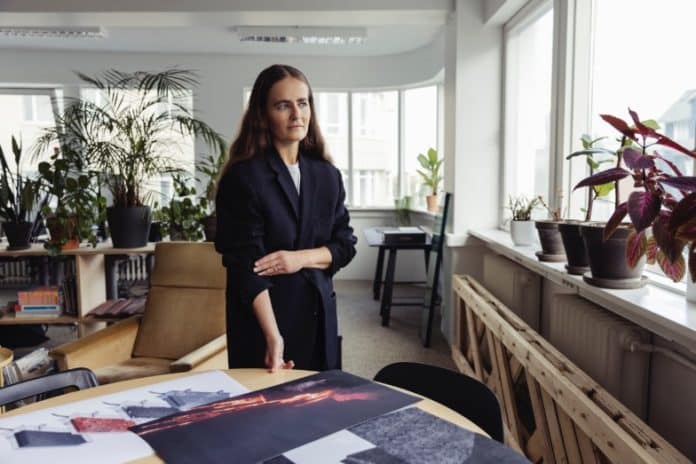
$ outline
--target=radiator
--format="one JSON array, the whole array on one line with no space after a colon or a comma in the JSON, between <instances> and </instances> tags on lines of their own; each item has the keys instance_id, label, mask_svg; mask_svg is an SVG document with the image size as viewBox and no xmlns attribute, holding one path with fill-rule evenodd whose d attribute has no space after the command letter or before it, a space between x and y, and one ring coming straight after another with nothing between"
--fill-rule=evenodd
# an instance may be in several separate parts
<instances>
[{"instance_id":1,"label":"radiator","mask_svg":"<svg viewBox=\"0 0 696 464\"><path fill-rule=\"evenodd\" d=\"M504 257L494 254L485 254L484 259L483 274L483 284L492 294L527 323L530 327L539 332L541 292L541 276L523 267Z\"/></svg>"},{"instance_id":2,"label":"radiator","mask_svg":"<svg viewBox=\"0 0 696 464\"><path fill-rule=\"evenodd\" d=\"M553 296L549 317L549 340L554 346L642 419L646 418L649 372L649 353L631 352L627 349L632 342L649 343L651 337L647 331L631 323L576 295L559 295Z\"/></svg>"}]
</instances>

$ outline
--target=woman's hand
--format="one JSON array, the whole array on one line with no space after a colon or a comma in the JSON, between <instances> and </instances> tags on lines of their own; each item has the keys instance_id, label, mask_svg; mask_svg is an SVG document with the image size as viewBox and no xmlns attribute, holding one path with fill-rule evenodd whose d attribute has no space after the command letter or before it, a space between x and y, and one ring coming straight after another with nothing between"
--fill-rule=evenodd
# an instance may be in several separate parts
<instances>
[{"instance_id":1,"label":"woman's hand","mask_svg":"<svg viewBox=\"0 0 696 464\"><path fill-rule=\"evenodd\" d=\"M267 344L265 360L265 364L269 372L274 372L280 369L290 369L294 368L294 362L290 360L286 362L283 360L284 346L284 342L282 337L278 335L267 340Z\"/></svg>"},{"instance_id":2,"label":"woman's hand","mask_svg":"<svg viewBox=\"0 0 696 464\"><path fill-rule=\"evenodd\" d=\"M254 265L254 272L261 276L271 276L283 274L291 274L297 272L304 267L305 262L303 250L291 251L281 250L269 254L256 261Z\"/></svg>"}]
</instances>

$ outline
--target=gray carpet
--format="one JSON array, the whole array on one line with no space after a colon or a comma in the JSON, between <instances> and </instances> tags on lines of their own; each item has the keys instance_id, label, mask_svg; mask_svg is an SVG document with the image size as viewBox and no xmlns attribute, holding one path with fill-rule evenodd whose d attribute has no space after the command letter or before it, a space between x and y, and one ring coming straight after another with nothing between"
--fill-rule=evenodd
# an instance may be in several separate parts
<instances>
[{"instance_id":1,"label":"gray carpet","mask_svg":"<svg viewBox=\"0 0 696 464\"><path fill-rule=\"evenodd\" d=\"M439 318L435 319L431 347L424 349L419 338L420 316L420 307L396 307L392 309L389 328L382 327L379 314L380 302L372 299L372 281L352 281L338 280L334 282L337 296L339 331L343 336L343 370L367 378L372 378L383 367L391 363L403 361L418 362L456 369L451 359L449 346L439 330L440 322ZM423 295L423 289L411 286L397 286L394 291L395 297L413 295Z\"/></svg>"},{"instance_id":2,"label":"gray carpet","mask_svg":"<svg viewBox=\"0 0 696 464\"><path fill-rule=\"evenodd\" d=\"M388 364L401 361L420 362L455 369L447 343L439 331L439 319L435 320L431 348L424 348L419 339L420 307L397 307L393 309L389 328L381 327L379 313L379 302L372 299L372 281L344 281L336 280L335 285L337 296L339 331L343 336L343 370L362 377L371 378L383 367ZM76 328L68 326L50 326L47 335L51 339L41 345L49 349L76 338ZM411 286L397 286L394 296L422 295L424 289ZM20 357L34 348L20 348L15 351L16 357Z\"/></svg>"}]
</instances>

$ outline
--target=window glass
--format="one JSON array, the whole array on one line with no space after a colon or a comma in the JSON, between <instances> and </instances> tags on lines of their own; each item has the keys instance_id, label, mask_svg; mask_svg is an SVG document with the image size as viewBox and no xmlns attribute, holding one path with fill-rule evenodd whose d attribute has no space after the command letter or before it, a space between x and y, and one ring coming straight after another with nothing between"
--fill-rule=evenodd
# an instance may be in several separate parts
<instances>
[{"instance_id":1,"label":"window glass","mask_svg":"<svg viewBox=\"0 0 696 464\"><path fill-rule=\"evenodd\" d=\"M696 42L696 30L693 26L693 19L696 15L696 2L684 0L662 0L658 9L651 0L594 0L593 58L592 69L591 131L594 136L606 135L615 138L616 131L599 118L599 114L611 114L627 120L629 107L638 113L642 120L655 119L660 124L662 132L688 148L695 147L696 111L696 62L688 58L689 44ZM662 154L673 161L683 173L691 175L694 171L694 161L687 156L669 149L660 148ZM597 202L593 210L593 219L606 220L614 210L613 195L606 200ZM633 187L629 183L621 189L622 197L627 197ZM609 144L613 150L616 144Z\"/></svg>"},{"instance_id":2,"label":"window glass","mask_svg":"<svg viewBox=\"0 0 696 464\"><path fill-rule=\"evenodd\" d=\"M398 129L398 91L387 91L385 92L352 93L353 117L353 166L355 174L352 180L353 192L353 206L393 206L397 191L399 138Z\"/></svg>"},{"instance_id":3,"label":"window glass","mask_svg":"<svg viewBox=\"0 0 696 464\"><path fill-rule=\"evenodd\" d=\"M348 127L348 92L314 92L314 103L319 125L326 143L326 148L333 160L336 167L341 171L346 189L349 189L349 180ZM348 201L349 195L347 194L346 200Z\"/></svg>"},{"instance_id":4,"label":"window glass","mask_svg":"<svg viewBox=\"0 0 696 464\"><path fill-rule=\"evenodd\" d=\"M529 198L538 195L543 195L546 199L549 191L551 82L552 65L553 10L549 9L535 19L508 31L506 38L505 77L505 193L504 202L507 203L507 197L523 195ZM539 211L542 217L546 213Z\"/></svg>"},{"instance_id":5,"label":"window glass","mask_svg":"<svg viewBox=\"0 0 696 464\"><path fill-rule=\"evenodd\" d=\"M44 128L52 126L54 122L51 99L49 95L44 93L28 94L4 93L0 88L0 143L9 166L14 171L15 164L12 152L11 138L13 135L22 146L21 170L25 175L34 176L38 174L37 168L38 163L48 158L54 147L52 146L40 153L36 159L33 155L34 145Z\"/></svg>"},{"instance_id":6,"label":"window glass","mask_svg":"<svg viewBox=\"0 0 696 464\"><path fill-rule=\"evenodd\" d=\"M416 172L423 169L417 159L419 154L427 155L428 149L433 148L437 150L437 86L430 86L405 90L403 97L404 106L403 110L404 114L404 152L402 196L411 196L411 205L420 208L425 208L425 196L431 194L430 188L423 186L423 178ZM444 164L440 169L440 175L444 177ZM443 153L438 153L439 158L443 157ZM438 187L442 189L442 181Z\"/></svg>"}]
</instances>

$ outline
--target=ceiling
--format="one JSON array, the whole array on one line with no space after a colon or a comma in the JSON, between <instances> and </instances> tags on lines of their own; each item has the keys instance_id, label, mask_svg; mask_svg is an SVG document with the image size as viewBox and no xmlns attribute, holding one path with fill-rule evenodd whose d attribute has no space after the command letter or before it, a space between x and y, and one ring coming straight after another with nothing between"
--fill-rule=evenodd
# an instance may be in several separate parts
<instances>
[{"instance_id":1,"label":"ceiling","mask_svg":"<svg viewBox=\"0 0 696 464\"><path fill-rule=\"evenodd\" d=\"M116 7L113 2L78 0L59 2L44 0L6 0L0 3L0 26L101 26L106 32L107 38L99 39L39 38L35 37L0 37L0 48L87 51L218 54L274 54L345 56L371 56L403 53L426 45L436 38L444 26L452 7L451 0L356 0L352 1L316 0L273 1L269 0L238 0L234 2L218 0L198 0L194 6L183 0L121 0ZM366 32L366 41L359 45L316 45L285 43L260 43L240 42L233 28L240 25L265 26L362 27Z\"/></svg>"}]
</instances>

